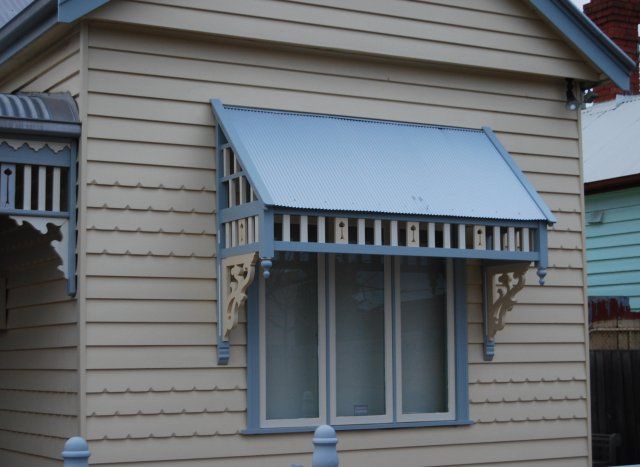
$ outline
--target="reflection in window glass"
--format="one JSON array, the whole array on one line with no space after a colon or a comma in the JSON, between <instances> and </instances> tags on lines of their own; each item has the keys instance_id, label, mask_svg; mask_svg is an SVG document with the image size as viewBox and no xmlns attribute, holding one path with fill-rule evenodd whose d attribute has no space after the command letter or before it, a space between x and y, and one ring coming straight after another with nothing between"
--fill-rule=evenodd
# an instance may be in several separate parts
<instances>
[{"instance_id":1,"label":"reflection in window glass","mask_svg":"<svg viewBox=\"0 0 640 467\"><path fill-rule=\"evenodd\" d=\"M405 257L400 260L401 350L402 386L402 413L409 414L444 412L448 411L447 390L447 299L446 264L444 260L425 258Z\"/></svg>"},{"instance_id":2,"label":"reflection in window glass","mask_svg":"<svg viewBox=\"0 0 640 467\"><path fill-rule=\"evenodd\" d=\"M349 255L336 255L335 264L335 314L336 410L338 416L363 416L382 415L386 414L385 399L385 352L384 267L383 256Z\"/></svg>"},{"instance_id":3,"label":"reflection in window glass","mask_svg":"<svg viewBox=\"0 0 640 467\"><path fill-rule=\"evenodd\" d=\"M265 319L266 361L266 419L280 419L317 418L319 414L318 367L318 275L317 255L313 254L287 252L279 255L274 259L270 278L264 282L266 288Z\"/></svg>"}]
</instances>

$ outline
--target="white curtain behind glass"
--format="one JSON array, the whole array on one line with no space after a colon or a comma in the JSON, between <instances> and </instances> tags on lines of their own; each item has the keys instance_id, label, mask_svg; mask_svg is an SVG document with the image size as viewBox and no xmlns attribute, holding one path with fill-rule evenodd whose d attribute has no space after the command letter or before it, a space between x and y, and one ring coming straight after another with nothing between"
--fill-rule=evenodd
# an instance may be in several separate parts
<instances>
[{"instance_id":1,"label":"white curtain behind glass","mask_svg":"<svg viewBox=\"0 0 640 467\"><path fill-rule=\"evenodd\" d=\"M446 327L447 303L446 264L444 260L424 258L405 257L400 260L400 284L402 379L402 411L406 414L447 412L447 354L446 341L447 331Z\"/></svg>"},{"instance_id":2,"label":"white curtain behind glass","mask_svg":"<svg viewBox=\"0 0 640 467\"><path fill-rule=\"evenodd\" d=\"M361 416L382 415L386 414L385 401L385 341L384 318L384 264L382 256L347 255L336 255L335 274L336 399L338 416Z\"/></svg>"},{"instance_id":3,"label":"white curtain behind glass","mask_svg":"<svg viewBox=\"0 0 640 467\"><path fill-rule=\"evenodd\" d=\"M265 329L266 351L266 419L280 419L317 418L319 414L318 393L318 327L317 256L313 254L287 252L276 256L270 278L265 281L266 292Z\"/></svg>"}]
</instances>

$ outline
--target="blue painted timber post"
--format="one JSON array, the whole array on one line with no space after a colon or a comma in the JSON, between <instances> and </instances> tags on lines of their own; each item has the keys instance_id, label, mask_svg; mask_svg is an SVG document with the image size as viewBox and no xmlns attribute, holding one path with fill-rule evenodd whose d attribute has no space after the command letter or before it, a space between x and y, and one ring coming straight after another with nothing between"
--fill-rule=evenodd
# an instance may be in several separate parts
<instances>
[{"instance_id":1,"label":"blue painted timber post","mask_svg":"<svg viewBox=\"0 0 640 467\"><path fill-rule=\"evenodd\" d=\"M337 451L337 444L338 442L335 431L331 426L325 425L320 425L315 431L313 440L314 448L312 459L312 467L339 467L339 461Z\"/></svg>"},{"instance_id":2,"label":"blue painted timber post","mask_svg":"<svg viewBox=\"0 0 640 467\"><path fill-rule=\"evenodd\" d=\"M72 437L66 441L62 455L64 463L63 462L63 467L88 467L89 465L88 460L90 456L89 448L87 442L81 437Z\"/></svg>"}]
</instances>

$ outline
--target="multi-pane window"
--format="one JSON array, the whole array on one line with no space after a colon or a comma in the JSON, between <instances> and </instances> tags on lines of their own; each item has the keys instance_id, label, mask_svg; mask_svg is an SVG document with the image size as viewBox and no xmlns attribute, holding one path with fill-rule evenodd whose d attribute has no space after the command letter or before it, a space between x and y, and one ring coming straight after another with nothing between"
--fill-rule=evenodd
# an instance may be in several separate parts
<instances>
[{"instance_id":1,"label":"multi-pane window","mask_svg":"<svg viewBox=\"0 0 640 467\"><path fill-rule=\"evenodd\" d=\"M387 257L375 255L352 255L285 252L275 257L270 279L260 279L258 298L259 398L260 428L303 427L326 423L334 425L356 425L455 420L455 370L453 268L450 260L419 257Z\"/></svg>"}]
</instances>

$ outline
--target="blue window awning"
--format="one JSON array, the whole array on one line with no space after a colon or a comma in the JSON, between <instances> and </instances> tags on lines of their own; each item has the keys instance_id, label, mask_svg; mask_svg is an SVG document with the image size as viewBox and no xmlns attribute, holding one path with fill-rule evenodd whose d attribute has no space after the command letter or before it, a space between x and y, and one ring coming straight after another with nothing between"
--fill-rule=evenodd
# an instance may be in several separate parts
<instances>
[{"instance_id":1,"label":"blue window awning","mask_svg":"<svg viewBox=\"0 0 640 467\"><path fill-rule=\"evenodd\" d=\"M367 212L514 220L536 220L554 222L555 218L489 129L468 129L267 110L251 108L217 105L217 118L224 132L230 136L237 155L265 205L301 209Z\"/></svg>"},{"instance_id":2,"label":"blue window awning","mask_svg":"<svg viewBox=\"0 0 640 467\"><path fill-rule=\"evenodd\" d=\"M213 99L212 104L217 124L219 254L221 258L256 251L267 267L276 250L345 253L395 254L537 262L543 279L546 260L546 226L557 220L490 129L470 129L230 106Z\"/></svg>"},{"instance_id":3,"label":"blue window awning","mask_svg":"<svg viewBox=\"0 0 640 467\"><path fill-rule=\"evenodd\" d=\"M232 106L211 100L216 121L216 143L219 300L218 355L220 364L229 360L228 334L236 323L259 261L266 279L276 251L421 256L482 260L487 274L487 290L503 286L503 292L486 295L494 298L486 316L501 316L513 306L512 296L525 285L523 277L531 262L535 263L540 284L544 283L547 264L547 226L557 220L490 128L470 129ZM491 327L485 329L486 359L492 358L494 343Z\"/></svg>"}]
</instances>

